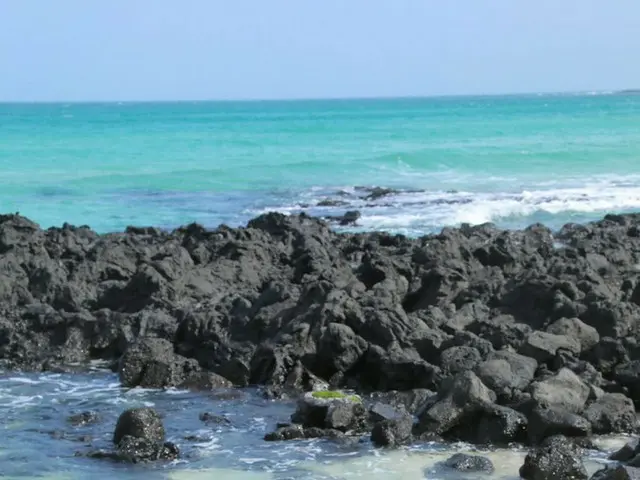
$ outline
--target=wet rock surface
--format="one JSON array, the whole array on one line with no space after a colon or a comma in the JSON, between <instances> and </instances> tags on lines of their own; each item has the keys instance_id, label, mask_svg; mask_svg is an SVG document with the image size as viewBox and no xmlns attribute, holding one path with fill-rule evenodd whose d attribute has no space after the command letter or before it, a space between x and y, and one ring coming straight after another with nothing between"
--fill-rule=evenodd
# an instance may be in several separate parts
<instances>
[{"instance_id":1,"label":"wet rock surface","mask_svg":"<svg viewBox=\"0 0 640 480\"><path fill-rule=\"evenodd\" d=\"M548 438L541 446L531 452L526 456L525 461L519 472L522 479L527 480L555 480L559 479L586 480L589 476L581 459L581 453L579 448L565 437L559 436Z\"/></svg>"},{"instance_id":2,"label":"wet rock surface","mask_svg":"<svg viewBox=\"0 0 640 480\"><path fill-rule=\"evenodd\" d=\"M207 230L194 223L171 232L133 227L123 233L99 235L87 228L68 226L43 230L24 216L0 215L0 359L4 368L54 372L93 360L112 361L126 387L217 389L261 384L270 398L294 398L319 388L347 389L364 395L375 391L379 401L407 414L387 418L381 410L373 420L366 404L335 402L296 413L295 425L278 429L282 437L336 435L376 430L380 443L400 444L425 434L480 443L541 442L556 434L584 437L594 433L637 432L635 412L640 393L640 215L612 215L589 225L568 225L555 233L538 224L521 231L502 231L491 225L445 228L440 234L414 239L381 233L335 234L325 222L306 216L267 214L252 220L246 228ZM537 457L561 464L563 456L544 451L528 462L533 472ZM127 450L149 451L142 445L127 439ZM408 416L415 415L418 423L407 436ZM366 193L381 198L394 192L373 191ZM126 437L145 438L125 431L115 445Z\"/></svg>"},{"instance_id":3,"label":"wet rock surface","mask_svg":"<svg viewBox=\"0 0 640 480\"><path fill-rule=\"evenodd\" d=\"M479 472L490 474L494 472L494 465L488 458L480 456L470 455L462 453L456 453L441 464L448 469L463 473L472 472L474 473Z\"/></svg>"},{"instance_id":4,"label":"wet rock surface","mask_svg":"<svg viewBox=\"0 0 640 480\"><path fill-rule=\"evenodd\" d=\"M88 452L85 456L98 459L108 459L114 461L128 463L143 463L161 460L170 461L179 457L179 448L171 442L165 442L165 429L160 415L154 410L150 408L138 408L128 410L122 413L117 422L113 437L113 443L115 447L113 450L97 450Z\"/></svg>"},{"instance_id":5,"label":"wet rock surface","mask_svg":"<svg viewBox=\"0 0 640 480\"><path fill-rule=\"evenodd\" d=\"M113 443L117 445L126 436L148 440L157 443L163 442L165 438L165 432L163 423L159 414L154 410L150 408L129 409L122 413L117 422L113 438Z\"/></svg>"},{"instance_id":6,"label":"wet rock surface","mask_svg":"<svg viewBox=\"0 0 640 480\"><path fill-rule=\"evenodd\" d=\"M83 426L97 423L101 421L101 417L100 414L94 411L85 411L71 416L67 419L69 424L75 427L83 427Z\"/></svg>"}]
</instances>

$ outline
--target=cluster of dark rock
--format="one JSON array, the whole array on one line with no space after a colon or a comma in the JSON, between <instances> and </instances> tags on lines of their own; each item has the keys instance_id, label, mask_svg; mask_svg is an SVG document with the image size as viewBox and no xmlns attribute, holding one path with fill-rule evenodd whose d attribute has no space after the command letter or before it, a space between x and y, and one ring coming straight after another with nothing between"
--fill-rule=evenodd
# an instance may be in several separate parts
<instances>
[{"instance_id":1,"label":"cluster of dark rock","mask_svg":"<svg viewBox=\"0 0 640 480\"><path fill-rule=\"evenodd\" d=\"M18 215L0 216L0 358L5 368L45 370L94 359L111 360L125 386L208 388L261 385L270 397L296 396L316 390L350 390L379 396L381 404L395 404L392 411L333 400L312 422L298 411L291 425L279 427L271 439L342 434L366 430L379 445L395 445L432 438L496 445L527 443L537 448L529 462L558 452L558 438L587 439L593 434L637 432L636 408L640 400L640 215L610 215L591 225L568 225L555 233L538 224L521 231L507 231L488 225L444 229L440 234L414 239L381 233L336 234L325 223L312 217L269 214L253 219L246 228L221 227L210 231L194 224L170 232L134 226L119 234L99 235L84 226L44 229Z\"/></svg>"}]
</instances>

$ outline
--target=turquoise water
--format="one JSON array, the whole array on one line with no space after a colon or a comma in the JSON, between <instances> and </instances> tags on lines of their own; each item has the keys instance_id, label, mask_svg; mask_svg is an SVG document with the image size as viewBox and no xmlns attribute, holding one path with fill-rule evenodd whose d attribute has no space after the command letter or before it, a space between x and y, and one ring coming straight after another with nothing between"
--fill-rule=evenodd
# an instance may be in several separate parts
<instances>
[{"instance_id":1,"label":"turquoise water","mask_svg":"<svg viewBox=\"0 0 640 480\"><path fill-rule=\"evenodd\" d=\"M0 104L0 212L20 212L47 227L64 223L87 224L101 232L120 230L129 224L171 227L194 221L213 227L221 223L240 225L259 213L271 210L333 215L358 208L363 214L359 228L418 234L465 222L476 223L491 221L507 227L520 227L539 220L556 228L566 222L592 220L607 212L631 211L640 207L640 96L617 94L596 94L414 99L271 102L237 102L69 104ZM371 201L358 186L393 187L401 192ZM317 204L326 198L341 202L338 206L320 208Z\"/></svg>"}]
</instances>

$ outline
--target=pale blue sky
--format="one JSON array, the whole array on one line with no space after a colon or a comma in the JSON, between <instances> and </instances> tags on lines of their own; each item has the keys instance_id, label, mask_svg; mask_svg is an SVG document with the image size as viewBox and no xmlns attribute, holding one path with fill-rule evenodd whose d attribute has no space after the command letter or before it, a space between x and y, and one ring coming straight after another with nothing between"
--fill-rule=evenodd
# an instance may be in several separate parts
<instances>
[{"instance_id":1,"label":"pale blue sky","mask_svg":"<svg viewBox=\"0 0 640 480\"><path fill-rule=\"evenodd\" d=\"M0 0L0 101L225 99L402 96L640 88L640 0L152 0Z\"/></svg>"}]
</instances>

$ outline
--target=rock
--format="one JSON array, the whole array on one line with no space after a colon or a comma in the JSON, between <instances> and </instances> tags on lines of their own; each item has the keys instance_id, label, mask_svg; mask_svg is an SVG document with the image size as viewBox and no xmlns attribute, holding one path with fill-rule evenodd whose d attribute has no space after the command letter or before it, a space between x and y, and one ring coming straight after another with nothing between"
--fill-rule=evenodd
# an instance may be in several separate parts
<instances>
[{"instance_id":1,"label":"rock","mask_svg":"<svg viewBox=\"0 0 640 480\"><path fill-rule=\"evenodd\" d=\"M155 410L148 408L137 408L128 410L122 413L119 418L116 426L113 438L113 443L118 445L125 436L147 440L154 443L160 443L164 442L165 436L165 432L162 420L160 416Z\"/></svg>"},{"instance_id":2,"label":"rock","mask_svg":"<svg viewBox=\"0 0 640 480\"><path fill-rule=\"evenodd\" d=\"M326 199L319 201L317 204L318 207L335 207L344 206L348 205L348 203L344 201L332 199Z\"/></svg>"},{"instance_id":3,"label":"rock","mask_svg":"<svg viewBox=\"0 0 640 480\"><path fill-rule=\"evenodd\" d=\"M264 436L265 441L275 441L292 440L301 439L305 438L305 433L303 427L299 425L291 425L293 426L280 427L274 432L269 433Z\"/></svg>"},{"instance_id":4,"label":"rock","mask_svg":"<svg viewBox=\"0 0 640 480\"><path fill-rule=\"evenodd\" d=\"M219 425L231 425L231 421L227 417L218 415L212 414L208 412L204 412L199 415L199 419L208 425L216 424Z\"/></svg>"},{"instance_id":5,"label":"rock","mask_svg":"<svg viewBox=\"0 0 640 480\"><path fill-rule=\"evenodd\" d=\"M171 442L165 442L165 431L161 418L155 410L148 408L139 408L125 411L119 417L113 437L113 442L116 448L112 451L99 450L90 452L87 456L94 458L110 459L115 461L131 463L137 463L161 460L173 460L179 457L179 448Z\"/></svg>"},{"instance_id":6,"label":"rock","mask_svg":"<svg viewBox=\"0 0 640 480\"><path fill-rule=\"evenodd\" d=\"M557 335L550 333L539 331L534 331L528 336L526 341L520 349L519 353L525 356L533 358L539 363L543 363L553 359L559 350L566 350L575 354L579 354L581 350L581 346L577 339L564 335Z\"/></svg>"},{"instance_id":7,"label":"rock","mask_svg":"<svg viewBox=\"0 0 640 480\"><path fill-rule=\"evenodd\" d=\"M439 396L401 394L390 404L420 415L415 434L476 441L507 441L520 433L524 421L514 410L528 417L538 408L589 417L595 431L626 428L630 412L627 401L615 401L607 394L622 394L637 402L640 397L640 289L636 267L640 264L640 214L618 215L585 225L567 225L556 233L538 224L522 230L501 230L494 225L463 226L416 238L377 232L338 234L324 221L304 215L267 214L254 218L243 228L207 228L193 223L170 231L149 227L132 227L123 232L100 235L85 227L64 226L45 230L20 215L0 215L0 362L3 369L33 371L79 371L91 361L119 362L124 385L205 389L255 385L276 399L328 388L375 392L437 391ZM369 416L364 408L327 408L320 421L305 429L305 434L343 430L364 433ZM361 199L371 192L363 190L349 194ZM480 422L492 432L478 435ZM495 411L495 402L512 410Z\"/></svg>"},{"instance_id":8,"label":"rock","mask_svg":"<svg viewBox=\"0 0 640 480\"><path fill-rule=\"evenodd\" d=\"M640 399L640 360L636 360L627 362L617 366L614 371L614 375L616 382L624 387L628 388L631 398L636 399ZM636 406L640 405L640 401L635 399Z\"/></svg>"},{"instance_id":9,"label":"rock","mask_svg":"<svg viewBox=\"0 0 640 480\"><path fill-rule=\"evenodd\" d=\"M366 193L365 200L376 200L383 197L400 193L399 191L394 189L381 187L375 187L371 188L363 188Z\"/></svg>"},{"instance_id":10,"label":"rock","mask_svg":"<svg viewBox=\"0 0 640 480\"><path fill-rule=\"evenodd\" d=\"M394 410L401 409L412 415L417 414L427 402L428 400L436 395L434 392L426 389L412 389L414 390L402 391L376 392L370 397L374 400L379 400L378 404L386 404L393 407Z\"/></svg>"},{"instance_id":11,"label":"rock","mask_svg":"<svg viewBox=\"0 0 640 480\"><path fill-rule=\"evenodd\" d=\"M494 464L486 457L470 455L462 453L456 453L443 462L442 465L448 469L463 473L474 472L472 473L480 472L488 474L492 474L494 471Z\"/></svg>"},{"instance_id":12,"label":"rock","mask_svg":"<svg viewBox=\"0 0 640 480\"><path fill-rule=\"evenodd\" d=\"M369 407L369 417L373 424L384 420L389 420L397 418L407 413L404 408L398 408L390 405L377 402Z\"/></svg>"},{"instance_id":13,"label":"rock","mask_svg":"<svg viewBox=\"0 0 640 480\"><path fill-rule=\"evenodd\" d=\"M147 388L157 388L174 387L204 390L219 388L227 388L232 386L231 382L216 374L202 371L197 362L174 353L172 342L156 338L143 338L131 345L120 360L119 369L119 374L122 384L127 387L141 386Z\"/></svg>"},{"instance_id":14,"label":"rock","mask_svg":"<svg viewBox=\"0 0 640 480\"><path fill-rule=\"evenodd\" d=\"M469 440L481 445L502 446L507 446L516 442L523 442L526 437L528 422L527 417L521 413L508 407L496 405L485 406L477 424L477 433Z\"/></svg>"},{"instance_id":15,"label":"rock","mask_svg":"<svg viewBox=\"0 0 640 480\"><path fill-rule=\"evenodd\" d=\"M137 438L129 436L124 436L117 445L117 460L124 461L131 463L138 463L162 460L173 460L179 457L179 450L177 446L169 442L163 444L159 444L144 438Z\"/></svg>"},{"instance_id":16,"label":"rock","mask_svg":"<svg viewBox=\"0 0 640 480\"><path fill-rule=\"evenodd\" d=\"M358 427L359 424L363 425L364 407L360 404L356 404L341 402L335 403L328 408L325 416L324 423L325 428L333 429L341 431L347 431Z\"/></svg>"},{"instance_id":17,"label":"rock","mask_svg":"<svg viewBox=\"0 0 640 480\"><path fill-rule=\"evenodd\" d=\"M577 318L561 318L549 326L546 330L549 333L564 336L578 340L582 351L587 351L594 347L600 340L600 336L595 328L586 324Z\"/></svg>"},{"instance_id":18,"label":"rock","mask_svg":"<svg viewBox=\"0 0 640 480\"><path fill-rule=\"evenodd\" d=\"M97 423L101 421L100 415L96 412L91 411L87 411L77 414L73 415L68 418L68 422L75 427L81 427L86 425L93 424Z\"/></svg>"},{"instance_id":19,"label":"rock","mask_svg":"<svg viewBox=\"0 0 640 480\"><path fill-rule=\"evenodd\" d=\"M513 396L514 391L524 390L533 380L537 367L537 363L534 359L520 355L516 353L508 351L498 351L489 355L488 360L477 366L476 373L485 385L494 391L500 398L509 399Z\"/></svg>"},{"instance_id":20,"label":"rock","mask_svg":"<svg viewBox=\"0 0 640 480\"><path fill-rule=\"evenodd\" d=\"M306 428L332 429L345 432L350 430L363 428L366 423L367 412L359 397L338 392L326 391L322 392L309 392L299 399L297 411L292 415L292 421Z\"/></svg>"},{"instance_id":21,"label":"rock","mask_svg":"<svg viewBox=\"0 0 640 480\"><path fill-rule=\"evenodd\" d=\"M590 391L589 387L576 375L570 369L564 368L552 377L541 381L535 382L531 385L531 394L534 401L537 405L548 408L555 408L569 412L578 414L582 412L589 397Z\"/></svg>"},{"instance_id":22,"label":"rock","mask_svg":"<svg viewBox=\"0 0 640 480\"><path fill-rule=\"evenodd\" d=\"M392 418L383 420L376 423L373 428L371 435L371 440L374 445L381 447L395 447L407 444L412 440L413 416L406 414L402 414Z\"/></svg>"},{"instance_id":23,"label":"rock","mask_svg":"<svg viewBox=\"0 0 640 480\"><path fill-rule=\"evenodd\" d=\"M344 215L336 216L329 216L323 217L332 222L337 223L342 226L354 225L358 222L356 221L361 217L361 213L358 211L347 211Z\"/></svg>"},{"instance_id":24,"label":"rock","mask_svg":"<svg viewBox=\"0 0 640 480\"><path fill-rule=\"evenodd\" d=\"M525 480L556 480L561 479L584 480L589 478L588 474L580 457L580 454L572 443L561 437L555 437L549 439L540 447L527 455L524 462L519 471L521 478Z\"/></svg>"},{"instance_id":25,"label":"rock","mask_svg":"<svg viewBox=\"0 0 640 480\"><path fill-rule=\"evenodd\" d=\"M419 415L419 433L430 432L442 435L456 427L467 418L477 414L485 405L494 403L496 397L494 392L487 388L474 373L469 371L459 374L448 381L442 386L434 403L427 408Z\"/></svg>"},{"instance_id":26,"label":"rock","mask_svg":"<svg viewBox=\"0 0 640 480\"><path fill-rule=\"evenodd\" d=\"M629 442L619 450L613 453L609 458L611 460L621 462L627 462L634 458L640 451L640 442L637 438Z\"/></svg>"},{"instance_id":27,"label":"rock","mask_svg":"<svg viewBox=\"0 0 640 480\"><path fill-rule=\"evenodd\" d=\"M637 431L638 423L634 405L632 400L624 395L619 393L604 393L593 401L584 412L584 416L592 425L594 434L623 433L633 433Z\"/></svg>"},{"instance_id":28,"label":"rock","mask_svg":"<svg viewBox=\"0 0 640 480\"><path fill-rule=\"evenodd\" d=\"M477 364L481 362L482 358L478 350L472 347L464 346L456 346L446 349L441 353L440 366L445 374L454 375L467 370L473 370Z\"/></svg>"},{"instance_id":29,"label":"rock","mask_svg":"<svg viewBox=\"0 0 640 480\"><path fill-rule=\"evenodd\" d=\"M636 468L622 465L607 465L606 468L597 471L591 478L591 480L640 480L640 468Z\"/></svg>"},{"instance_id":30,"label":"rock","mask_svg":"<svg viewBox=\"0 0 640 480\"><path fill-rule=\"evenodd\" d=\"M323 438L338 439L344 437L344 433L338 430L332 429L325 429L314 427L305 428L300 425L288 425L284 426L280 426L276 431L265 434L264 441L285 441L316 438Z\"/></svg>"},{"instance_id":31,"label":"rock","mask_svg":"<svg viewBox=\"0 0 640 480\"><path fill-rule=\"evenodd\" d=\"M607 376L611 374L616 367L629 361L629 356L621 340L608 337L603 337L586 355L589 362L594 366L596 370Z\"/></svg>"},{"instance_id":32,"label":"rock","mask_svg":"<svg viewBox=\"0 0 640 480\"><path fill-rule=\"evenodd\" d=\"M566 411L553 408L547 409L538 407L534 409L528 420L528 430L530 443L534 445L538 444L548 437L559 435L563 435L567 437L588 437L591 433L591 423L584 418Z\"/></svg>"}]
</instances>

